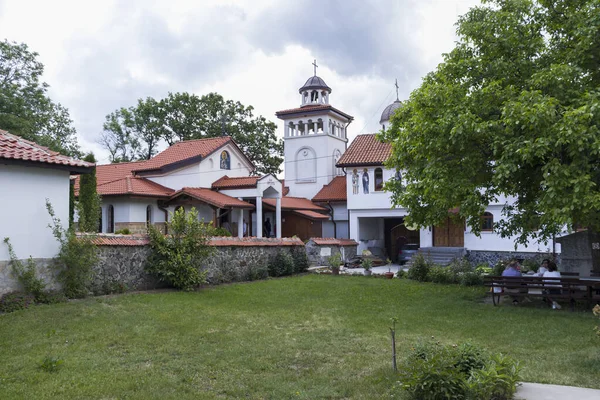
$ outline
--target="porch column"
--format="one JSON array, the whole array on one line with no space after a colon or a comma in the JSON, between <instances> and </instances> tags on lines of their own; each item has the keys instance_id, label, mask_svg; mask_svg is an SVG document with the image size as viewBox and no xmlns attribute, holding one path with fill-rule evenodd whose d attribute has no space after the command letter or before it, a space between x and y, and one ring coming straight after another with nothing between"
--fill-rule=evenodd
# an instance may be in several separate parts
<instances>
[{"instance_id":1,"label":"porch column","mask_svg":"<svg viewBox=\"0 0 600 400\"><path fill-rule=\"evenodd\" d=\"M238 238L242 238L243 236L243 230L244 224L243 219L244 211L243 209L239 209L238 224Z\"/></svg>"},{"instance_id":2,"label":"porch column","mask_svg":"<svg viewBox=\"0 0 600 400\"><path fill-rule=\"evenodd\" d=\"M261 238L262 238L263 234L262 229L263 229L263 225L262 218L263 220L262 209L262 196L257 196L256 199L256 211L257 219L256 217L257 222L256 231L256 237Z\"/></svg>"},{"instance_id":3,"label":"porch column","mask_svg":"<svg viewBox=\"0 0 600 400\"><path fill-rule=\"evenodd\" d=\"M281 198L277 196L276 201L276 238L280 238L283 236L281 235L282 229L281 208Z\"/></svg>"}]
</instances>

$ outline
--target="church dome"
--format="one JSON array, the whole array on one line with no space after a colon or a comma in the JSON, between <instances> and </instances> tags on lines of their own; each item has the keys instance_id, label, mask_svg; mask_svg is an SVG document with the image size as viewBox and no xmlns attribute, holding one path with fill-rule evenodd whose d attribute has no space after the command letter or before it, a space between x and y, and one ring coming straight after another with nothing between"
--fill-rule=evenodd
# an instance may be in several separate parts
<instances>
[{"instance_id":1,"label":"church dome","mask_svg":"<svg viewBox=\"0 0 600 400\"><path fill-rule=\"evenodd\" d=\"M310 77L303 86L299 89L299 93L301 93L308 90L319 89L326 89L330 94L332 90L331 88L327 86L323 79L315 75L315 76Z\"/></svg>"},{"instance_id":2,"label":"church dome","mask_svg":"<svg viewBox=\"0 0 600 400\"><path fill-rule=\"evenodd\" d=\"M397 100L396 100L385 108L381 115L380 122L381 123L385 121L389 121L391 117L396 110L402 106L402 105L401 101Z\"/></svg>"}]
</instances>

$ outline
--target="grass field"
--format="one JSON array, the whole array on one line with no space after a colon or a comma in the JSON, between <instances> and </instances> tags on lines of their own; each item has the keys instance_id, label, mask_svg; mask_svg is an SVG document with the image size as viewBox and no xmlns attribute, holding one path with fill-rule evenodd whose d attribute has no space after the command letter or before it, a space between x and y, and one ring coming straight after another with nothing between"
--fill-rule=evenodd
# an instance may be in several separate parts
<instances>
[{"instance_id":1,"label":"grass field","mask_svg":"<svg viewBox=\"0 0 600 400\"><path fill-rule=\"evenodd\" d=\"M538 307L493 306L483 302L484 289L359 277L303 276L208 288L195 293L161 292L88 299L57 305L43 306L0 316L0 399L221 399L232 398L265 399L365 399L385 398L394 379L390 358L389 317L398 317L398 351L401 358L409 346L422 338L432 337L447 343L469 340L491 350L511 355L523 364L523 379L527 381L600 388L600 342L592 330L596 322L591 312L556 311ZM46 372L37 366L47 356L63 359L59 372Z\"/></svg>"}]
</instances>

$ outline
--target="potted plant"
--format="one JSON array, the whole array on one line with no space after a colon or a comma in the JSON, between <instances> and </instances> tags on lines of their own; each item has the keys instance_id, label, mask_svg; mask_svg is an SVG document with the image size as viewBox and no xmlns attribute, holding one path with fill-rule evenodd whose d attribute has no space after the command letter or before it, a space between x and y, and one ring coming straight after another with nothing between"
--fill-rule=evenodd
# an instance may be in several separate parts
<instances>
[{"instance_id":1,"label":"potted plant","mask_svg":"<svg viewBox=\"0 0 600 400\"><path fill-rule=\"evenodd\" d=\"M336 254L329 257L328 262L331 269L333 275L339 275L341 262L342 262L340 254Z\"/></svg>"},{"instance_id":2,"label":"potted plant","mask_svg":"<svg viewBox=\"0 0 600 400\"><path fill-rule=\"evenodd\" d=\"M391 279L394 277L394 273L392 272L391 271L391 265L392 261L388 258L386 261L386 262L388 266L388 272L385 272L384 275L386 278Z\"/></svg>"},{"instance_id":3,"label":"potted plant","mask_svg":"<svg viewBox=\"0 0 600 400\"><path fill-rule=\"evenodd\" d=\"M371 269L372 267L372 260L368 258L363 258L362 263L361 265L364 270L364 275L366 276L370 276L372 273Z\"/></svg>"}]
</instances>

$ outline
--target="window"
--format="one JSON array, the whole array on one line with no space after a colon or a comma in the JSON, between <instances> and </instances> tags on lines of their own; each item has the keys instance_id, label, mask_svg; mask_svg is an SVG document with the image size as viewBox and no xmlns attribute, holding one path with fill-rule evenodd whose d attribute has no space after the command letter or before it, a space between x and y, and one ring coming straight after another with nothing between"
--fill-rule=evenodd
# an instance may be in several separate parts
<instances>
[{"instance_id":1,"label":"window","mask_svg":"<svg viewBox=\"0 0 600 400\"><path fill-rule=\"evenodd\" d=\"M490 212L485 212L481 218L481 231L485 231L489 232L493 231L493 214L489 213Z\"/></svg>"},{"instance_id":2,"label":"window","mask_svg":"<svg viewBox=\"0 0 600 400\"><path fill-rule=\"evenodd\" d=\"M374 174L374 190L377 191L382 191L383 189L383 172L381 168L376 168Z\"/></svg>"},{"instance_id":3,"label":"window","mask_svg":"<svg viewBox=\"0 0 600 400\"><path fill-rule=\"evenodd\" d=\"M107 233L114 233L114 209L113 205L109 205L107 209Z\"/></svg>"},{"instance_id":4,"label":"window","mask_svg":"<svg viewBox=\"0 0 600 400\"><path fill-rule=\"evenodd\" d=\"M146 209L146 227L149 227L152 223L152 206L150 205L148 205Z\"/></svg>"}]
</instances>

